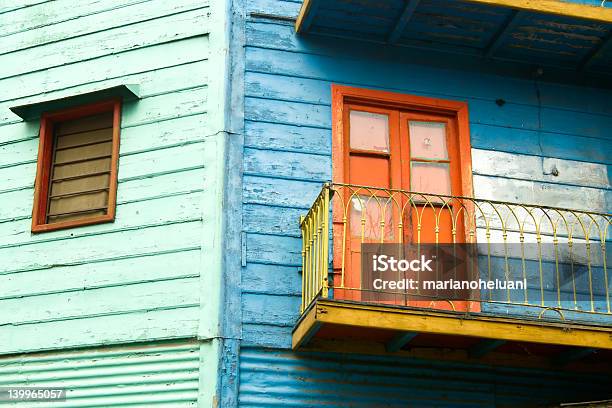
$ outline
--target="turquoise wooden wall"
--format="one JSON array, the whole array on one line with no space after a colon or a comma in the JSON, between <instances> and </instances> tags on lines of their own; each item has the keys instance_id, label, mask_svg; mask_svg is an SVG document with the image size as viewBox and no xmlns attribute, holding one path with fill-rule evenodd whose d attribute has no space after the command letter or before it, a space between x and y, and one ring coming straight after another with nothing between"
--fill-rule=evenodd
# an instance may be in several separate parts
<instances>
[{"instance_id":1,"label":"turquoise wooden wall","mask_svg":"<svg viewBox=\"0 0 612 408\"><path fill-rule=\"evenodd\" d=\"M218 99L223 87L225 38L224 29L228 17L225 2L194 0L168 1L62 0L54 1L0 1L0 209L0 354L180 338L214 339L219 335L220 245L224 155L224 126L225 99ZM101 89L122 83L139 84L142 100L124 103L122 115L117 213L116 222L34 235L30 231L34 181L38 144L38 120L25 122L10 112L9 107Z\"/></svg>"},{"instance_id":2,"label":"turquoise wooden wall","mask_svg":"<svg viewBox=\"0 0 612 408\"><path fill-rule=\"evenodd\" d=\"M607 90L541 82L479 70L462 70L447 62L445 66L411 64L415 57L409 50L367 46L347 40L295 35L292 23L281 18L264 18L261 13L290 18L297 15L301 2L258 0L247 5L246 40L244 181L243 193L247 264L243 271L243 331L245 344L289 347L290 333L299 312L301 245L297 219L305 214L324 181L331 179L331 82L441 98L467 101L469 105L475 197L602 211L612 211L612 192L610 188L610 155L612 151L612 94ZM554 165L559 171L558 178L549 173ZM507 103L501 107L494 102L503 98Z\"/></svg>"},{"instance_id":3,"label":"turquoise wooden wall","mask_svg":"<svg viewBox=\"0 0 612 408\"><path fill-rule=\"evenodd\" d=\"M164 403L168 406L211 406L220 400L218 372L223 366L223 351L233 346L227 344L220 306L232 279L222 279L225 242L222 238L225 216L225 176L227 140L233 130L228 105L231 93L228 78L232 61L228 54L231 1L183 0L169 2L161 0L32 0L0 1L0 385L67 385L83 371L98 388L76 383L74 406ZM37 159L39 120L23 122L9 107L84 93L121 84L139 84L142 99L123 104L116 222L34 235L30 233L34 178ZM107 400L92 399L112 385L134 390L134 395ZM130 363L154 347L150 367L143 359L139 376ZM190 341L184 350L166 350L166 340ZM68 374L66 363L79 360L77 372ZM110 355L98 347L125 344ZM113 379L97 368L110 362Z\"/></svg>"}]
</instances>

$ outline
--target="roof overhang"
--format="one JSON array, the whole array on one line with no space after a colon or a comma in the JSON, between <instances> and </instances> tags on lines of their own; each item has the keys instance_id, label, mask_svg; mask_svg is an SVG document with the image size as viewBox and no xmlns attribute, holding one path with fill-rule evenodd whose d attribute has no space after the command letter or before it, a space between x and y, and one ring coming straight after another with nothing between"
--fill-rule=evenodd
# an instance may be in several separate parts
<instances>
[{"instance_id":1,"label":"roof overhang","mask_svg":"<svg viewBox=\"0 0 612 408\"><path fill-rule=\"evenodd\" d=\"M382 2L378 0L304 0L295 26L297 33L331 36L408 47L463 54L497 60L552 67L582 72L592 72L608 75L612 74L612 3L604 7L599 7L602 1L590 0L591 5L569 1L551 0L389 0Z\"/></svg>"},{"instance_id":2,"label":"roof overhang","mask_svg":"<svg viewBox=\"0 0 612 408\"><path fill-rule=\"evenodd\" d=\"M108 99L120 98L126 101L140 99L139 85L135 84L122 84L119 85L82 92L59 97L55 96L44 96L41 98L19 106L11 106L9 109L15 114L25 120L38 119L43 112L50 112L69 108L90 103L102 101Z\"/></svg>"}]
</instances>

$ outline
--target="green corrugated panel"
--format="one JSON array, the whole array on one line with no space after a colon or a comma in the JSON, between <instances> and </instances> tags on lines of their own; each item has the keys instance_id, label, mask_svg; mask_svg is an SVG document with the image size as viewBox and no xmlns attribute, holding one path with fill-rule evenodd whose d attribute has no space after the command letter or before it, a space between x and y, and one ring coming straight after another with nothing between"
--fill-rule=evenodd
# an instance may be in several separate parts
<instances>
[{"instance_id":1,"label":"green corrugated panel","mask_svg":"<svg viewBox=\"0 0 612 408\"><path fill-rule=\"evenodd\" d=\"M59 387L67 389L67 400L63 402L52 402L40 403L24 402L12 405L20 407L115 407L120 406L141 407L188 407L197 405L199 377L199 348L197 343L182 342L144 345L130 345L100 349L30 354L0 358L0 387L16 386L23 387Z\"/></svg>"}]
</instances>

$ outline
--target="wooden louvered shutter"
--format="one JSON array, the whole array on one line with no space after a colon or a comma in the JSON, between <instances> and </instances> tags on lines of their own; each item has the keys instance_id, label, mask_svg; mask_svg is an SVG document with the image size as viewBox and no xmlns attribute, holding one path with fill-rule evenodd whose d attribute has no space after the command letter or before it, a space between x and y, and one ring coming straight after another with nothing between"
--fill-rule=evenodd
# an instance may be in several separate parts
<instances>
[{"instance_id":1,"label":"wooden louvered shutter","mask_svg":"<svg viewBox=\"0 0 612 408\"><path fill-rule=\"evenodd\" d=\"M108 102L44 116L41 125L41 145L39 151L39 161L32 231L37 232L108 221L112 221L114 215L118 146L119 102Z\"/></svg>"},{"instance_id":2,"label":"wooden louvered shutter","mask_svg":"<svg viewBox=\"0 0 612 408\"><path fill-rule=\"evenodd\" d=\"M112 112L59 123L55 128L51 176L48 201L47 223L52 223L69 220L79 219L96 215L103 215L107 213L110 182L110 169L112 150Z\"/></svg>"}]
</instances>

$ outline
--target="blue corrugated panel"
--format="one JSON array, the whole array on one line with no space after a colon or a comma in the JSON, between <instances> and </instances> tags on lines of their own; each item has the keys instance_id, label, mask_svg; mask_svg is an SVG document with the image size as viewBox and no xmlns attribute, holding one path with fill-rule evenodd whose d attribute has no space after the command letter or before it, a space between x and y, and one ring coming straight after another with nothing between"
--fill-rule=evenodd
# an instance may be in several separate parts
<instances>
[{"instance_id":1,"label":"blue corrugated panel","mask_svg":"<svg viewBox=\"0 0 612 408\"><path fill-rule=\"evenodd\" d=\"M410 358L386 357L324 353L295 353L284 351L248 348L241 351L240 407L320 407L459 407L525 407L569 401L592 400L605 397L609 392L612 377L576 374L567 372L512 368L450 362L429 361Z\"/></svg>"}]
</instances>

